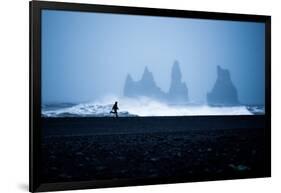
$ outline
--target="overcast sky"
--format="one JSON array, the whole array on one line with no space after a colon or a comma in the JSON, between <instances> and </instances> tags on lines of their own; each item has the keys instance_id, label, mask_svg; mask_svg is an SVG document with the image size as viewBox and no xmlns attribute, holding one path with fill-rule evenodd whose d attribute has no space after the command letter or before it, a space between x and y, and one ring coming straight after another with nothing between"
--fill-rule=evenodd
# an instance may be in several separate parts
<instances>
[{"instance_id":1,"label":"overcast sky","mask_svg":"<svg viewBox=\"0 0 281 193\"><path fill-rule=\"evenodd\" d=\"M153 74L156 83L164 91L169 91L171 68L175 60L179 61L182 72L182 79L186 82L189 92L190 101L202 103L206 102L206 93L211 90L216 79L216 66L219 65L224 68L229 69L233 82L237 88L240 102L250 104L264 104L264 76L265 54L265 27L263 23L195 19L141 16L64 11L42 10L42 103L57 102L80 102L91 101L102 98L107 95L122 96L126 76L129 72L135 80L139 80L146 65Z\"/></svg>"}]
</instances>

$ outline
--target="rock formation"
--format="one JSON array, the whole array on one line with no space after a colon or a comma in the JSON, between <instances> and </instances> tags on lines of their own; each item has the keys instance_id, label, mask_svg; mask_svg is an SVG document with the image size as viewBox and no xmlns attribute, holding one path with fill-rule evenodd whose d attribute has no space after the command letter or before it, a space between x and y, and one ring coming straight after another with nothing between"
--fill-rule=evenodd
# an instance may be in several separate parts
<instances>
[{"instance_id":1,"label":"rock formation","mask_svg":"<svg viewBox=\"0 0 281 193\"><path fill-rule=\"evenodd\" d=\"M143 96L160 100L164 100L165 98L165 94L156 84L154 80L153 75L148 69L146 66L142 76L142 77L139 81L135 81L131 78L130 74L128 74L125 82L124 91L124 96L131 97L139 97Z\"/></svg>"},{"instance_id":2,"label":"rock formation","mask_svg":"<svg viewBox=\"0 0 281 193\"><path fill-rule=\"evenodd\" d=\"M172 104L180 104L187 103L188 101L188 90L185 83L181 81L181 71L179 65L180 64L176 61L172 67L171 80L170 88L168 93L163 92L156 84L154 80L153 74L149 71L147 67L145 67L142 77L139 81L134 81L129 73L128 75L127 75L124 88L124 96L129 97L139 97L143 96L155 99Z\"/></svg>"},{"instance_id":3,"label":"rock formation","mask_svg":"<svg viewBox=\"0 0 281 193\"><path fill-rule=\"evenodd\" d=\"M231 77L230 72L226 69L224 69L219 66L217 66L217 79L213 88L211 92L207 93L207 101L209 105L217 105L222 106L220 105L227 106L234 106L239 104L238 95L237 90L231 79Z\"/></svg>"},{"instance_id":4,"label":"rock formation","mask_svg":"<svg viewBox=\"0 0 281 193\"><path fill-rule=\"evenodd\" d=\"M172 68L171 77L171 81L170 88L168 94L168 101L174 104L183 104L188 102L188 90L186 84L181 80L182 78L180 67L178 62L176 60Z\"/></svg>"}]
</instances>

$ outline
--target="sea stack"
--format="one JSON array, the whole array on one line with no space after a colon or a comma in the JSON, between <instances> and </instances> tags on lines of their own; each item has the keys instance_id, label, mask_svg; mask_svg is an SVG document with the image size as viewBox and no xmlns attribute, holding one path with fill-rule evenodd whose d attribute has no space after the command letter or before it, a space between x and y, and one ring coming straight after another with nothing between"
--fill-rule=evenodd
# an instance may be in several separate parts
<instances>
[{"instance_id":1,"label":"sea stack","mask_svg":"<svg viewBox=\"0 0 281 193\"><path fill-rule=\"evenodd\" d=\"M128 74L125 81L124 90L123 92L124 96L129 97L135 98L138 97L142 97L142 96L158 100L159 101L165 102L169 104L186 104L188 101L188 90L186 85L182 80L182 76L179 64L176 60L172 66L171 77L171 81L169 90L167 93L163 91L159 88L155 82L152 72L149 71L148 67L145 67L142 77L139 81L134 81L131 76L132 75Z\"/></svg>"},{"instance_id":2,"label":"sea stack","mask_svg":"<svg viewBox=\"0 0 281 193\"><path fill-rule=\"evenodd\" d=\"M123 94L127 97L141 97L143 96L151 98L160 100L164 100L165 98L165 94L156 84L154 80L153 74L151 73L147 67L145 67L142 77L139 81L135 81L132 79L130 74L128 74L126 79Z\"/></svg>"},{"instance_id":3,"label":"sea stack","mask_svg":"<svg viewBox=\"0 0 281 193\"><path fill-rule=\"evenodd\" d=\"M229 70L221 68L220 66L217 66L217 78L213 88L212 89L208 94L207 92L207 101L209 105L222 106L234 106L239 105L238 95L237 90L231 79L231 76Z\"/></svg>"},{"instance_id":4,"label":"sea stack","mask_svg":"<svg viewBox=\"0 0 281 193\"><path fill-rule=\"evenodd\" d=\"M182 82L182 76L180 68L178 61L175 61L172 68L171 77L171 81L170 88L168 94L168 100L170 103L177 104L184 104L188 102L188 90L186 85L185 82Z\"/></svg>"}]
</instances>

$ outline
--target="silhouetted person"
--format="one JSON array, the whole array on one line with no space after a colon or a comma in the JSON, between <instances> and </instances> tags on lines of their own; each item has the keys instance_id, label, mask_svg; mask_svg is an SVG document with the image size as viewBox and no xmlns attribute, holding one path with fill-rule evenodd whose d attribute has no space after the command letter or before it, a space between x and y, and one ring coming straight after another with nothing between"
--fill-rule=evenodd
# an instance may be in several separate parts
<instances>
[{"instance_id":1,"label":"silhouetted person","mask_svg":"<svg viewBox=\"0 0 281 193\"><path fill-rule=\"evenodd\" d=\"M118 117L118 113L117 110L119 109L117 103L117 101L116 101L113 106L111 111L109 112L115 114L116 118Z\"/></svg>"}]
</instances>

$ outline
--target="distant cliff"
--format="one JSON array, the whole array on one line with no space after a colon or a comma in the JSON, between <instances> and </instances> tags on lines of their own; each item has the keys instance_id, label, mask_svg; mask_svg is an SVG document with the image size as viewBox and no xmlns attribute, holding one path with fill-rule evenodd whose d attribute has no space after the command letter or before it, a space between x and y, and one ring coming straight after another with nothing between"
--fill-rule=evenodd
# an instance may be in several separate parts
<instances>
[{"instance_id":1,"label":"distant cliff","mask_svg":"<svg viewBox=\"0 0 281 193\"><path fill-rule=\"evenodd\" d=\"M149 68L145 67L142 77L139 81L134 81L129 73L128 75L127 75L124 88L124 96L129 97L139 97L143 96L155 99L172 104L180 104L187 103L188 101L188 90L186 85L181 79L181 72L179 64L176 60L172 67L171 78L171 82L169 91L167 93L161 90L156 84L153 75L148 69Z\"/></svg>"},{"instance_id":2,"label":"distant cliff","mask_svg":"<svg viewBox=\"0 0 281 193\"><path fill-rule=\"evenodd\" d=\"M231 77L230 73L227 69L223 69L219 66L217 66L217 78L213 88L211 91L212 92L207 93L207 101L209 105L218 105L229 106L238 105L239 103L237 90L231 79Z\"/></svg>"}]
</instances>

